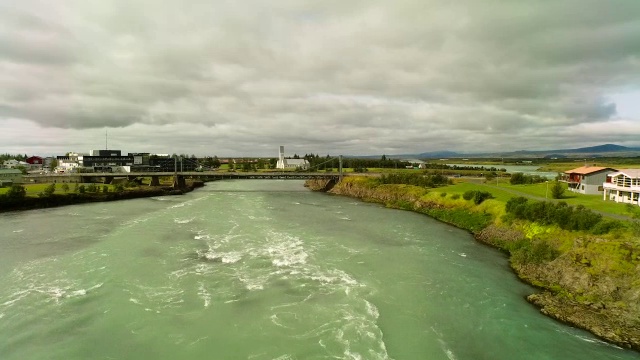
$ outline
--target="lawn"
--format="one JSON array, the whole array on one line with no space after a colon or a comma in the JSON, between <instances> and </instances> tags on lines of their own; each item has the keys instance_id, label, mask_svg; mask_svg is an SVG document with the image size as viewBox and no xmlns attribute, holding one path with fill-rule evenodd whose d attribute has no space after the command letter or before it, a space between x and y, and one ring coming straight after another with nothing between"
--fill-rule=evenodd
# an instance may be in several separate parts
<instances>
[{"instance_id":1,"label":"lawn","mask_svg":"<svg viewBox=\"0 0 640 360\"><path fill-rule=\"evenodd\" d=\"M42 184L20 184L25 188L27 196L36 197L43 192L46 187L51 184L44 183ZM56 184L55 194L66 194L62 189L62 184ZM75 183L69 183L69 191L66 193L72 193L75 187ZM4 194L10 189L7 187L3 188L0 188L0 194ZM95 184L99 189L101 193L102 191L104 184ZM113 185L105 185L109 187L109 191L113 191ZM84 183L85 187L89 185Z\"/></svg>"}]
</instances>

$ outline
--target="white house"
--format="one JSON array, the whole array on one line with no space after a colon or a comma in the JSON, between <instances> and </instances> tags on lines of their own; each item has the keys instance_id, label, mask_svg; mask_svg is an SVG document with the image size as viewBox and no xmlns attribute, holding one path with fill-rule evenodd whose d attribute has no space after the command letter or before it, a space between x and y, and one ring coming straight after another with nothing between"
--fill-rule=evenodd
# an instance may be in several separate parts
<instances>
[{"instance_id":1,"label":"white house","mask_svg":"<svg viewBox=\"0 0 640 360\"><path fill-rule=\"evenodd\" d=\"M602 185L604 189L603 200L612 200L621 203L628 203L638 205L640 206L640 169L622 169L615 172L607 174L606 182Z\"/></svg>"},{"instance_id":2,"label":"white house","mask_svg":"<svg viewBox=\"0 0 640 360\"><path fill-rule=\"evenodd\" d=\"M307 169L309 166L309 162L305 159L286 159L284 156L284 146L280 146L279 151L280 149L279 156L276 166L276 169L294 168Z\"/></svg>"}]
</instances>

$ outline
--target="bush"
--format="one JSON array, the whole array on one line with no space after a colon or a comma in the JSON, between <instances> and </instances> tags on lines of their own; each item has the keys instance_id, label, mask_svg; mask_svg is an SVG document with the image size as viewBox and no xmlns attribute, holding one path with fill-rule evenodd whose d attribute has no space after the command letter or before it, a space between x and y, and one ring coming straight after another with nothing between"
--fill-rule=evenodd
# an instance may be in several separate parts
<instances>
[{"instance_id":1,"label":"bush","mask_svg":"<svg viewBox=\"0 0 640 360\"><path fill-rule=\"evenodd\" d=\"M532 184L539 183L547 181L547 179L538 175L528 175L518 172L511 175L510 182L512 185L523 184Z\"/></svg>"},{"instance_id":2,"label":"bush","mask_svg":"<svg viewBox=\"0 0 640 360\"><path fill-rule=\"evenodd\" d=\"M493 198L493 195L487 191L469 190L464 193L462 197L466 200L472 200L473 198L474 203L477 205L483 202L484 200Z\"/></svg>"},{"instance_id":3,"label":"bush","mask_svg":"<svg viewBox=\"0 0 640 360\"><path fill-rule=\"evenodd\" d=\"M69 190L69 185L67 183L63 183L61 187L61 188L66 194Z\"/></svg>"},{"instance_id":4,"label":"bush","mask_svg":"<svg viewBox=\"0 0 640 360\"><path fill-rule=\"evenodd\" d=\"M78 193L83 194L85 193L85 186L83 185L79 185L78 188Z\"/></svg>"},{"instance_id":5,"label":"bush","mask_svg":"<svg viewBox=\"0 0 640 360\"><path fill-rule=\"evenodd\" d=\"M471 200L474 196L476 191L474 190L469 190L465 192L464 192L462 196L464 200Z\"/></svg>"},{"instance_id":6,"label":"bush","mask_svg":"<svg viewBox=\"0 0 640 360\"><path fill-rule=\"evenodd\" d=\"M107 185L103 185L102 190L103 193L108 193L109 191L109 187Z\"/></svg>"},{"instance_id":7,"label":"bush","mask_svg":"<svg viewBox=\"0 0 640 360\"><path fill-rule=\"evenodd\" d=\"M563 196L565 190L564 185L560 182L556 180L553 185L551 189L551 192L552 198L557 199L561 199Z\"/></svg>"},{"instance_id":8,"label":"bush","mask_svg":"<svg viewBox=\"0 0 640 360\"><path fill-rule=\"evenodd\" d=\"M559 202L555 204L548 202L530 201L526 198L522 197L515 197L507 201L505 208L507 214L517 219L522 219L546 225L554 224L565 230L577 230L588 231L593 229L602 220L602 216L580 205L574 208L569 206L564 202ZM597 231L604 235L604 230L610 231L617 227L615 224L601 224Z\"/></svg>"},{"instance_id":9,"label":"bush","mask_svg":"<svg viewBox=\"0 0 640 360\"><path fill-rule=\"evenodd\" d=\"M450 197L454 200L456 200L460 198L460 194L454 194Z\"/></svg>"},{"instance_id":10,"label":"bush","mask_svg":"<svg viewBox=\"0 0 640 360\"><path fill-rule=\"evenodd\" d=\"M476 205L480 204L485 200L493 198L493 196L491 193L484 191L476 191L473 198L474 202Z\"/></svg>"},{"instance_id":11,"label":"bush","mask_svg":"<svg viewBox=\"0 0 640 360\"><path fill-rule=\"evenodd\" d=\"M11 186L6 194L7 198L11 200L17 200L24 199L26 196L26 190L23 186L16 184L15 184Z\"/></svg>"},{"instance_id":12,"label":"bush","mask_svg":"<svg viewBox=\"0 0 640 360\"><path fill-rule=\"evenodd\" d=\"M41 194L40 195L40 196L47 197L51 197L54 193L56 188L56 184L54 183L52 183L45 187L45 188Z\"/></svg>"},{"instance_id":13,"label":"bush","mask_svg":"<svg viewBox=\"0 0 640 360\"><path fill-rule=\"evenodd\" d=\"M118 193L120 193L124 191L124 187L123 185L119 183L114 186L114 191Z\"/></svg>"},{"instance_id":14,"label":"bush","mask_svg":"<svg viewBox=\"0 0 640 360\"><path fill-rule=\"evenodd\" d=\"M617 220L603 220L599 222L591 229L592 234L599 235L606 234L616 229L622 228L624 226L623 223Z\"/></svg>"},{"instance_id":15,"label":"bush","mask_svg":"<svg viewBox=\"0 0 640 360\"><path fill-rule=\"evenodd\" d=\"M447 193L445 192L443 192L441 193L440 194L441 197L446 197L447 195Z\"/></svg>"},{"instance_id":16,"label":"bush","mask_svg":"<svg viewBox=\"0 0 640 360\"><path fill-rule=\"evenodd\" d=\"M94 184L93 183L89 184L86 188L86 191L92 193L98 192L97 191L97 186Z\"/></svg>"}]
</instances>

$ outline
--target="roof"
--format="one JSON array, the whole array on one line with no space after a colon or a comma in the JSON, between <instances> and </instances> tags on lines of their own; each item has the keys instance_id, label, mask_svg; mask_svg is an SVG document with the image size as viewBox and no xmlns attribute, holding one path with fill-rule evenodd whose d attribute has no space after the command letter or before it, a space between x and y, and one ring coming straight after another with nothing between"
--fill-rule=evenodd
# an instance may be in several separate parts
<instances>
[{"instance_id":1,"label":"roof","mask_svg":"<svg viewBox=\"0 0 640 360\"><path fill-rule=\"evenodd\" d=\"M308 164L308 161L305 159L285 159L287 164L292 165L304 165Z\"/></svg>"},{"instance_id":2,"label":"roof","mask_svg":"<svg viewBox=\"0 0 640 360\"><path fill-rule=\"evenodd\" d=\"M617 171L614 169L606 167L588 166L584 166L578 168L566 171L565 170L565 174L577 174L586 175L603 171Z\"/></svg>"},{"instance_id":3,"label":"roof","mask_svg":"<svg viewBox=\"0 0 640 360\"><path fill-rule=\"evenodd\" d=\"M621 169L617 171L618 172L608 174L608 176L614 177L622 174L628 177L633 178L640 178L640 169Z\"/></svg>"}]
</instances>

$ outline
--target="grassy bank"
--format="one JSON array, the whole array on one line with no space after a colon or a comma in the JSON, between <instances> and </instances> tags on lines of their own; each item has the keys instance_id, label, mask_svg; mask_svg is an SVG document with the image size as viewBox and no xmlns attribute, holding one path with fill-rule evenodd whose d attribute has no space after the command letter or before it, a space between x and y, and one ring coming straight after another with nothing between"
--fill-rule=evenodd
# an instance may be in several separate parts
<instances>
[{"instance_id":1,"label":"grassy bank","mask_svg":"<svg viewBox=\"0 0 640 360\"><path fill-rule=\"evenodd\" d=\"M606 226L608 219L601 219L586 209L555 207L524 199L517 212L512 205L507 212L506 203L515 196L507 190L480 184L461 183L433 189L403 184L383 184L377 179L350 176L332 188L331 193L349 196L391 207L419 212L472 232L476 239L509 253L511 266L521 279L540 288L540 293L529 296L528 300L540 307L542 312L557 319L588 330L604 339L624 347L640 350L640 223L620 222L610 228ZM528 217L535 218L535 209L556 209L552 211L566 211L574 225L545 218L541 213L539 221L524 220ZM489 192L493 197L478 203L464 193L472 191ZM583 219L590 219L593 224L588 224ZM570 228L581 228L585 230L575 231Z\"/></svg>"}]
</instances>

